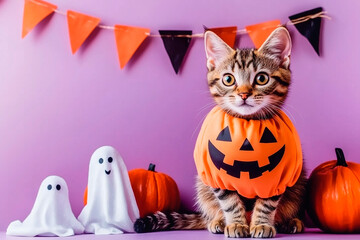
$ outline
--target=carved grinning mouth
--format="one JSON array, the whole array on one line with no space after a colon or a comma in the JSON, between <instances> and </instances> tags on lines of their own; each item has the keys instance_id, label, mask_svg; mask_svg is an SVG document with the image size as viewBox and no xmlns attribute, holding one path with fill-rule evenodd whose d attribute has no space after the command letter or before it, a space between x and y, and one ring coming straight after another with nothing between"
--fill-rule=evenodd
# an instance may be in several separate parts
<instances>
[{"instance_id":1,"label":"carved grinning mouth","mask_svg":"<svg viewBox=\"0 0 360 240\"><path fill-rule=\"evenodd\" d=\"M105 172L108 176L111 172L111 170L107 171L106 169Z\"/></svg>"},{"instance_id":2,"label":"carved grinning mouth","mask_svg":"<svg viewBox=\"0 0 360 240\"><path fill-rule=\"evenodd\" d=\"M269 164L261 167L259 167L258 161L246 161L234 160L233 166L223 162L225 157L225 155L212 144L209 139L208 146L210 157L216 168L220 170L220 168L224 169L227 173L227 174L236 178L240 178L241 172L248 172L250 179L256 178L261 176L266 171L272 171L280 162L284 155L285 149L285 145L272 155L268 157L269 161Z\"/></svg>"}]
</instances>

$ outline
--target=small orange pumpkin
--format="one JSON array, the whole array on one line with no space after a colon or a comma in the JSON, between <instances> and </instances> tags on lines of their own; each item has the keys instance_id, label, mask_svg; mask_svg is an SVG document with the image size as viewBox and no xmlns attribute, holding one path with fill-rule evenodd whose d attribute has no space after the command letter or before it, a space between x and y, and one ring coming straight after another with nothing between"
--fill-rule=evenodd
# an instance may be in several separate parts
<instances>
[{"instance_id":1,"label":"small orange pumpkin","mask_svg":"<svg viewBox=\"0 0 360 240\"><path fill-rule=\"evenodd\" d=\"M299 177L302 169L302 154L300 140L295 128L286 114L281 111L271 119L261 120L248 120L231 116L224 111L220 107L215 107L210 111L205 120L198 136L194 152L194 158L198 173L204 183L214 188L218 188L231 190L235 190L241 195L248 198L253 198L257 197L266 198L282 194L286 188L294 185Z\"/></svg>"},{"instance_id":2,"label":"small orange pumpkin","mask_svg":"<svg viewBox=\"0 0 360 240\"><path fill-rule=\"evenodd\" d=\"M337 159L323 163L314 169L311 174L309 180L309 187L308 210L309 215L318 226L318 227L327 232L342 233L349 233L360 232L360 164L350 162L346 162L343 151L339 148L335 148Z\"/></svg>"},{"instance_id":3,"label":"small orange pumpkin","mask_svg":"<svg viewBox=\"0 0 360 240\"><path fill-rule=\"evenodd\" d=\"M88 191L88 187L86 187L83 198L84 206L87 205L87 199Z\"/></svg>"},{"instance_id":4,"label":"small orange pumpkin","mask_svg":"<svg viewBox=\"0 0 360 240\"><path fill-rule=\"evenodd\" d=\"M152 214L158 211L167 212L178 211L180 207L180 196L178 188L176 182L169 176L163 173L155 172L155 165L150 163L148 170L142 169L135 169L128 171L131 184L136 200L140 213L140 217L143 217L147 215ZM83 198L84 204L85 206L87 203L88 186L86 187Z\"/></svg>"},{"instance_id":5,"label":"small orange pumpkin","mask_svg":"<svg viewBox=\"0 0 360 240\"><path fill-rule=\"evenodd\" d=\"M158 211L167 212L178 211L180 207L180 196L178 188L176 182L169 176L163 173L155 172L155 165L150 163L148 170L142 169L134 169L129 171L130 180L132 187L140 213L140 217L143 217L147 215L152 214Z\"/></svg>"}]
</instances>

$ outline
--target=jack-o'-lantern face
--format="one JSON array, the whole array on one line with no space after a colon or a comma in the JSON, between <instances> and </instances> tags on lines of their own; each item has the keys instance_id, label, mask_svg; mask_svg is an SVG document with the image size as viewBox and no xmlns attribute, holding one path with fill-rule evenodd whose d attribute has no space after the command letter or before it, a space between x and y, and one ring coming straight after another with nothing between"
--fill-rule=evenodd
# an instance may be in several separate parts
<instances>
[{"instance_id":1,"label":"jack-o'-lantern face","mask_svg":"<svg viewBox=\"0 0 360 240\"><path fill-rule=\"evenodd\" d=\"M287 187L293 186L300 176L302 169L302 153L300 140L296 130L289 118L281 110L277 115L270 119L256 120L249 120L238 118L228 114L216 105L209 113L203 123L197 139L194 151L194 158L198 174L201 180L204 184L214 188L226 189L232 191L236 191L242 196L249 198L261 197L262 198L267 198L284 193Z\"/></svg>"},{"instance_id":2,"label":"jack-o'-lantern face","mask_svg":"<svg viewBox=\"0 0 360 240\"><path fill-rule=\"evenodd\" d=\"M216 139L214 145L209 139L208 144L208 149L211 160L218 170L223 169L229 175L236 178L240 178L241 172L249 172L249 178L252 179L260 177L266 171L271 172L279 164L283 157L285 152L285 144L278 143L278 142L270 130L266 126L261 136L259 143L251 142L246 137L240 146L234 147L229 129L229 127L225 127L219 134ZM243 159L233 159L233 165L228 164L224 162L228 150L224 150L220 149L223 144L232 144L233 147L231 151L238 149L239 153L234 154L241 157L243 154L248 160L250 155L257 156L250 161ZM261 151L265 148L261 146L263 144L268 145L273 144L271 148L276 150L268 155L266 161L270 162L265 165L258 164L261 159L256 159L256 157L264 155L254 151ZM217 144L218 148L214 146Z\"/></svg>"}]
</instances>

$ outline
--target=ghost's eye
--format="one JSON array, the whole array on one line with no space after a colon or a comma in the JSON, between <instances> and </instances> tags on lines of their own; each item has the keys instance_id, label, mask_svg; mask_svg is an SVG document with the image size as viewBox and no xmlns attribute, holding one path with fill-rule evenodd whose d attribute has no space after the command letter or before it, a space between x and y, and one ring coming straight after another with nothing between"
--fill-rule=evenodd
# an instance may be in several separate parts
<instances>
[{"instance_id":1,"label":"ghost's eye","mask_svg":"<svg viewBox=\"0 0 360 240\"><path fill-rule=\"evenodd\" d=\"M113 160L113 158L111 157L110 158L109 156L108 161L110 164Z\"/></svg>"},{"instance_id":2,"label":"ghost's eye","mask_svg":"<svg viewBox=\"0 0 360 240\"><path fill-rule=\"evenodd\" d=\"M104 160L102 159L104 158L100 158L99 161L100 164L102 164Z\"/></svg>"},{"instance_id":3,"label":"ghost's eye","mask_svg":"<svg viewBox=\"0 0 360 240\"><path fill-rule=\"evenodd\" d=\"M51 190L52 189L52 185L50 183L47 187L48 190Z\"/></svg>"},{"instance_id":4,"label":"ghost's eye","mask_svg":"<svg viewBox=\"0 0 360 240\"><path fill-rule=\"evenodd\" d=\"M61 186L58 184L57 183L56 188L58 191L61 189Z\"/></svg>"}]
</instances>

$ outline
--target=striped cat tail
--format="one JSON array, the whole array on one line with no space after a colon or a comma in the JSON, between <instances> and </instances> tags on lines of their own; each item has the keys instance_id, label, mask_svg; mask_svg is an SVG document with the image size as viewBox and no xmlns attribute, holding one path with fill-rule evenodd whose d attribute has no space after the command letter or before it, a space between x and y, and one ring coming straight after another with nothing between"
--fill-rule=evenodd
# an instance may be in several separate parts
<instances>
[{"instance_id":1,"label":"striped cat tail","mask_svg":"<svg viewBox=\"0 0 360 240\"><path fill-rule=\"evenodd\" d=\"M146 216L147 217L137 219L134 224L134 228L135 232L139 233L159 231L167 230L192 229L206 229L206 222L202 215L198 213L190 214L182 214L175 212L170 213L166 214L162 212L158 212L154 214Z\"/></svg>"}]
</instances>

